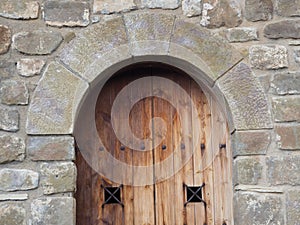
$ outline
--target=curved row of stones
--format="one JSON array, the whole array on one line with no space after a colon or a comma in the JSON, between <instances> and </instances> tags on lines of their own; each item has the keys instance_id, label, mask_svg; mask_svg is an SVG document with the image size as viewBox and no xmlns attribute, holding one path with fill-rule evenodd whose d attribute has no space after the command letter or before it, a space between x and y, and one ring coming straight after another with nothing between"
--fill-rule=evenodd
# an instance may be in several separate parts
<instances>
[{"instance_id":1,"label":"curved row of stones","mask_svg":"<svg viewBox=\"0 0 300 225\"><path fill-rule=\"evenodd\" d=\"M270 217L275 224L297 224L300 219L299 185L300 157L296 154L300 148L300 118L299 111L300 101L299 78L300 48L298 20L300 4L298 0L246 0L242 2L222 0L202 1L197 0L133 1L128 0L117 3L108 0L88 2L70 1L32 1L2 0L0 7L0 170L0 224L58 224L75 224L75 203L72 195L76 186L76 168L72 161L75 157L73 137L69 136L72 132L76 108L84 91L93 86L93 82L97 74L92 74L91 62L95 62L92 68L102 70L96 66L99 62L106 67L118 61L119 57L128 57L151 53L154 46L155 54L163 55L167 53L173 57L179 57L204 70L208 76L204 81L209 85L221 90L231 105L235 126L238 130L233 134L235 202L235 224L268 224ZM167 24L178 25L178 37L173 37L173 48L165 45L164 35L174 31ZM177 17L160 15L157 19L147 15L139 15L142 11L158 11L154 8L161 8ZM110 35L113 24L122 26L132 23L132 30L126 25L125 41L118 32ZM242 56L217 37L210 40L215 33L221 35L241 51ZM27 123L27 132L40 136L27 136L25 126L27 114L38 120L36 124ZM225 50L218 54L212 51L202 57L202 53L221 45ZM138 25L151 27L152 29L138 33ZM271 106L275 123L271 123L267 104ZM248 56L254 75L245 63L239 63L242 58L247 62ZM93 43L97 40L98 46L80 46L82 43ZM188 54L183 56L178 46L182 46ZM45 123L39 117L40 112L46 114ZM122 54L129 48L122 48L130 43L130 50L127 55ZM262 92L261 84L269 100L267 103ZM82 61L84 67L76 67L77 60ZM41 74L44 74L37 89L35 89ZM116 17L108 15L115 13L125 15ZM145 24L137 22L144 16ZM217 54L218 58L214 59L208 54ZM212 33L197 25L212 29ZM100 48L97 55L92 47ZM106 51L110 56L102 60ZM194 56L201 53L202 60ZM193 25L183 21L184 16L186 21L197 24ZM92 38L85 42L85 35ZM162 45L152 46L154 41ZM78 35L78 26L83 30ZM67 51L74 51L69 57ZM200 39L201 34L208 39ZM131 14L130 10L139 10ZM160 31L160 22L164 29ZM82 54L88 54L86 60ZM251 96L251 103L248 98L242 97ZM241 76L240 80L236 79L237 75ZM276 129L268 130L274 125ZM27 108L30 102L30 113ZM180 37L187 37L183 41Z\"/></svg>"}]
</instances>

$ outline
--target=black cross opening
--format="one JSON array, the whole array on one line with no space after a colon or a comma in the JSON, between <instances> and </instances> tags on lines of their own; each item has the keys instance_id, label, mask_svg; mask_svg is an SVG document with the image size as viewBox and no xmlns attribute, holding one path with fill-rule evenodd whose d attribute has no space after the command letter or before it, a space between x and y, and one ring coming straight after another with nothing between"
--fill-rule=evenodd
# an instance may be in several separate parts
<instances>
[{"instance_id":1,"label":"black cross opening","mask_svg":"<svg viewBox=\"0 0 300 225\"><path fill-rule=\"evenodd\" d=\"M102 186L104 189L104 198L105 200L103 204L102 203L102 207L103 209L106 204L120 204L123 208L124 206L124 205L121 201L121 189L123 185L118 186L120 187L106 187Z\"/></svg>"},{"instance_id":2,"label":"black cross opening","mask_svg":"<svg viewBox=\"0 0 300 225\"><path fill-rule=\"evenodd\" d=\"M202 195L202 189L205 185L204 183L200 186L188 186L184 184L184 185L186 188L186 192L187 200L184 205L185 206L189 203L202 202L206 207L206 202L203 200Z\"/></svg>"}]
</instances>

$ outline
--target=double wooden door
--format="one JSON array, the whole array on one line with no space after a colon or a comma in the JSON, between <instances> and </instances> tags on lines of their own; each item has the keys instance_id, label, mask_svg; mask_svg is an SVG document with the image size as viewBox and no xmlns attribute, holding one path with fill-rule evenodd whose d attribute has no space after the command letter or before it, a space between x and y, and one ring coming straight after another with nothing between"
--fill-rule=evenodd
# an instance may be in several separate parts
<instances>
[{"instance_id":1,"label":"double wooden door","mask_svg":"<svg viewBox=\"0 0 300 225\"><path fill-rule=\"evenodd\" d=\"M215 224L219 225L232 224L232 211L231 154L228 139L228 132L226 121L217 104L211 96L205 94L193 79L181 71L171 67L160 64L147 63L129 67L120 71L107 82L100 92L96 106L95 119L98 133L103 145L95 151L107 151L111 157L126 166L121 169L114 165L106 165L106 170L110 172L110 177L95 171L87 164L78 149L77 153L77 160L78 176L76 198L77 202L77 225L169 225L204 225ZM191 101L182 100L182 89ZM116 100L127 87L127 92L120 101ZM143 81L133 85L137 81Z\"/></svg>"}]
</instances>

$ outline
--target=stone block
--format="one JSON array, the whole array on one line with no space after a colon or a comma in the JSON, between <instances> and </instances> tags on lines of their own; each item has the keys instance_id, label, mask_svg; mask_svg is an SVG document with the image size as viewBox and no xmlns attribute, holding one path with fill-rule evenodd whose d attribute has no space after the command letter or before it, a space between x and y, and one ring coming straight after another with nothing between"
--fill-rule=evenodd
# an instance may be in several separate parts
<instances>
[{"instance_id":1,"label":"stone block","mask_svg":"<svg viewBox=\"0 0 300 225\"><path fill-rule=\"evenodd\" d=\"M88 86L88 84L57 63L50 63L46 69L39 83L39 85L36 89L32 98L27 117L26 129L28 134L71 134L73 130L74 119L77 107Z\"/></svg>"},{"instance_id":2,"label":"stone block","mask_svg":"<svg viewBox=\"0 0 300 225\"><path fill-rule=\"evenodd\" d=\"M5 163L13 161L23 161L25 157L25 144L24 140L18 137L13 136L9 135L0 135L0 163Z\"/></svg>"},{"instance_id":3,"label":"stone block","mask_svg":"<svg viewBox=\"0 0 300 225\"><path fill-rule=\"evenodd\" d=\"M300 25L300 21L299 19L297 20L285 20L273 23L267 24L264 28L263 32L265 37L273 39L284 38L296 38L294 39L300 38L300 30L299 23Z\"/></svg>"},{"instance_id":4,"label":"stone block","mask_svg":"<svg viewBox=\"0 0 300 225\"><path fill-rule=\"evenodd\" d=\"M76 224L75 219L75 199L70 197L51 197L47 198L41 198L33 200L31 204L31 217L30 224L33 225L74 225Z\"/></svg>"},{"instance_id":5,"label":"stone block","mask_svg":"<svg viewBox=\"0 0 300 225\"><path fill-rule=\"evenodd\" d=\"M300 16L300 0L276 0L277 9L277 13L282 16L290 16L288 17L296 16Z\"/></svg>"},{"instance_id":6,"label":"stone block","mask_svg":"<svg viewBox=\"0 0 300 225\"><path fill-rule=\"evenodd\" d=\"M262 177L262 172L263 166L258 158L252 157L248 157L250 158L236 159L234 162L234 181L235 185L240 184L251 185L258 184L259 179Z\"/></svg>"},{"instance_id":7,"label":"stone block","mask_svg":"<svg viewBox=\"0 0 300 225\"><path fill-rule=\"evenodd\" d=\"M247 192L237 192L234 197L234 224L237 225L271 225L269 224L284 225L284 216L283 203L279 195L274 195L261 193Z\"/></svg>"},{"instance_id":8,"label":"stone block","mask_svg":"<svg viewBox=\"0 0 300 225\"><path fill-rule=\"evenodd\" d=\"M285 95L290 94L288 95L295 94L300 94L300 72L287 72L283 73L279 73L275 74L270 84L271 89L270 90L272 94L281 95Z\"/></svg>"},{"instance_id":9,"label":"stone block","mask_svg":"<svg viewBox=\"0 0 300 225\"><path fill-rule=\"evenodd\" d=\"M273 15L273 5L272 0L245 0L245 16L248 21L253 21L251 22L260 21L264 21L272 19Z\"/></svg>"},{"instance_id":10,"label":"stone block","mask_svg":"<svg viewBox=\"0 0 300 225\"><path fill-rule=\"evenodd\" d=\"M270 128L272 127L271 113L268 104L267 99L261 86L257 79L253 75L251 70L245 63L240 63L226 74L219 79L216 84L225 96L233 116L233 122L236 129L239 130L255 129Z\"/></svg>"},{"instance_id":11,"label":"stone block","mask_svg":"<svg viewBox=\"0 0 300 225\"><path fill-rule=\"evenodd\" d=\"M36 59L26 58L22 58L24 59L20 59L17 63L17 70L20 75L25 77L29 77L40 74L45 64L45 61L41 59Z\"/></svg>"},{"instance_id":12,"label":"stone block","mask_svg":"<svg viewBox=\"0 0 300 225\"><path fill-rule=\"evenodd\" d=\"M29 102L29 94L28 90L24 81L8 80L4 80L6 81L2 81L0 87L0 95L1 103L8 105L27 105Z\"/></svg>"},{"instance_id":13,"label":"stone block","mask_svg":"<svg viewBox=\"0 0 300 225\"><path fill-rule=\"evenodd\" d=\"M11 44L11 32L9 28L9 27L2 25L0 25L0 54L3 54L7 52L8 51Z\"/></svg>"},{"instance_id":14,"label":"stone block","mask_svg":"<svg viewBox=\"0 0 300 225\"><path fill-rule=\"evenodd\" d=\"M38 30L34 30L36 31L26 32L22 32L18 33L13 36L13 45L15 49L22 53L32 55L45 55L50 54L55 50L56 50L61 43L63 39L61 34L58 32L54 31Z\"/></svg>"},{"instance_id":15,"label":"stone block","mask_svg":"<svg viewBox=\"0 0 300 225\"><path fill-rule=\"evenodd\" d=\"M36 172L31 170L23 169L11 169L3 168L5 169L0 169L0 190L3 191L10 191L27 190L34 189L38 187L39 181L39 174Z\"/></svg>"},{"instance_id":16,"label":"stone block","mask_svg":"<svg viewBox=\"0 0 300 225\"><path fill-rule=\"evenodd\" d=\"M286 47L279 45L252 45L249 50L249 54L250 62L253 67L257 69L277 69L284 68L288 67L288 54Z\"/></svg>"},{"instance_id":17,"label":"stone block","mask_svg":"<svg viewBox=\"0 0 300 225\"><path fill-rule=\"evenodd\" d=\"M271 140L270 132L266 131L237 131L233 134L232 138L232 142L233 154L234 157L238 156L249 155L265 155L266 153Z\"/></svg>"},{"instance_id":18,"label":"stone block","mask_svg":"<svg viewBox=\"0 0 300 225\"><path fill-rule=\"evenodd\" d=\"M49 0L51 1L46 1L44 4L44 11L43 13L44 19L46 23L47 24L51 26L56 26L60 27L65 26L71 27L78 26L84 27L89 25L89 3L84 1L57 1Z\"/></svg>"},{"instance_id":19,"label":"stone block","mask_svg":"<svg viewBox=\"0 0 300 225\"><path fill-rule=\"evenodd\" d=\"M289 96L285 97L273 97L272 102L274 118L276 122L281 122L300 121L300 96Z\"/></svg>"},{"instance_id":20,"label":"stone block","mask_svg":"<svg viewBox=\"0 0 300 225\"><path fill-rule=\"evenodd\" d=\"M40 167L41 179L41 185L43 189L44 194L48 195L50 194L68 192L74 192L76 188L76 167L74 163L70 162L60 162L58 163L42 163Z\"/></svg>"},{"instance_id":21,"label":"stone block","mask_svg":"<svg viewBox=\"0 0 300 225\"><path fill-rule=\"evenodd\" d=\"M10 201L8 200L17 201L23 201L28 199L28 194L26 193L16 193L18 194L11 193L7 194L8 193L4 194L0 194L0 201Z\"/></svg>"},{"instance_id":22,"label":"stone block","mask_svg":"<svg viewBox=\"0 0 300 225\"><path fill-rule=\"evenodd\" d=\"M25 0L27 1L21 0L23 1L17 0L1 0L0 9L0 16L7 18L14 19L34 19L38 18L39 10L39 5L38 1L31 1Z\"/></svg>"},{"instance_id":23,"label":"stone block","mask_svg":"<svg viewBox=\"0 0 300 225\"><path fill-rule=\"evenodd\" d=\"M287 150L300 150L300 125L276 125L275 127L275 131L277 135L277 140L278 146L280 149Z\"/></svg>"},{"instance_id":24,"label":"stone block","mask_svg":"<svg viewBox=\"0 0 300 225\"><path fill-rule=\"evenodd\" d=\"M28 138L27 147L28 154L31 159L35 161L42 160L50 160L48 161L55 160L75 160L74 138L69 136L40 136L32 137L32 136Z\"/></svg>"},{"instance_id":25,"label":"stone block","mask_svg":"<svg viewBox=\"0 0 300 225\"><path fill-rule=\"evenodd\" d=\"M293 56L294 54L294 59L296 63L300 63L300 49L295 49L294 52Z\"/></svg>"},{"instance_id":26,"label":"stone block","mask_svg":"<svg viewBox=\"0 0 300 225\"><path fill-rule=\"evenodd\" d=\"M137 8L136 4L135 4L134 0L124 0L120 1L110 0L94 0L93 11L95 13L109 14L113 13L122 12L126 12Z\"/></svg>"},{"instance_id":27,"label":"stone block","mask_svg":"<svg viewBox=\"0 0 300 225\"><path fill-rule=\"evenodd\" d=\"M188 17L198 16L201 15L202 11L202 0L183 0L182 3L182 8L183 14L187 16Z\"/></svg>"},{"instance_id":28,"label":"stone block","mask_svg":"<svg viewBox=\"0 0 300 225\"><path fill-rule=\"evenodd\" d=\"M299 195L300 197L300 192L299 190L295 190L291 189L287 191L286 198L286 203L287 221L286 225L299 225L300 217L300 200Z\"/></svg>"},{"instance_id":29,"label":"stone block","mask_svg":"<svg viewBox=\"0 0 300 225\"><path fill-rule=\"evenodd\" d=\"M228 41L231 42L244 42L258 40L258 32L256 28L252 27L239 27L237 28L232 28L225 30L225 34Z\"/></svg>"},{"instance_id":30,"label":"stone block","mask_svg":"<svg viewBox=\"0 0 300 225\"><path fill-rule=\"evenodd\" d=\"M171 9L175 9L179 7L181 3L181 1L179 0L141 0L142 7L153 8Z\"/></svg>"},{"instance_id":31,"label":"stone block","mask_svg":"<svg viewBox=\"0 0 300 225\"><path fill-rule=\"evenodd\" d=\"M286 184L291 185L300 185L300 175L299 177L300 169L300 156L273 156L271 157L267 157L266 161L267 167L267 176L268 182L272 185L282 185Z\"/></svg>"},{"instance_id":32,"label":"stone block","mask_svg":"<svg viewBox=\"0 0 300 225\"><path fill-rule=\"evenodd\" d=\"M19 113L17 110L0 107L0 130L9 131L14 132L19 130Z\"/></svg>"},{"instance_id":33,"label":"stone block","mask_svg":"<svg viewBox=\"0 0 300 225\"><path fill-rule=\"evenodd\" d=\"M0 225L26 225L26 210L23 204L12 202L6 202L4 203L0 203Z\"/></svg>"},{"instance_id":34,"label":"stone block","mask_svg":"<svg viewBox=\"0 0 300 225\"><path fill-rule=\"evenodd\" d=\"M0 81L7 79L12 77L13 74L15 74L15 62L13 62L6 60L0 60Z\"/></svg>"}]
</instances>

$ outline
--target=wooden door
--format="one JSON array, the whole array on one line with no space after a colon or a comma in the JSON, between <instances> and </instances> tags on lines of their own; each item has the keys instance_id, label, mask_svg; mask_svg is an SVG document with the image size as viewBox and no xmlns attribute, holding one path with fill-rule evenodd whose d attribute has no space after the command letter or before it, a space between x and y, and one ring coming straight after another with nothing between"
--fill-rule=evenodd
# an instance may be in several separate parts
<instances>
[{"instance_id":1,"label":"wooden door","mask_svg":"<svg viewBox=\"0 0 300 225\"><path fill-rule=\"evenodd\" d=\"M105 169L111 173L109 178L94 171L83 158L79 148L76 161L78 172L77 190L76 194L77 206L77 225L169 225L206 225L211 224L224 225L233 224L232 215L232 187L231 166L232 162L228 139L228 130L225 119L216 102L211 96L205 94L194 80L182 71L162 64L152 63L142 63L123 69L113 76L104 86L100 92L96 106L95 117L98 134L103 144L97 151L106 151L119 162L130 166L120 169L115 165L108 165ZM122 100L115 104L123 89L127 88L127 94L123 94ZM182 89L191 101L187 101L182 98ZM137 86L130 84L141 79ZM136 139L140 140L136 146L132 147ZM130 113L124 113L130 105ZM119 178L114 180L111 176ZM122 140L127 135L126 141Z\"/></svg>"}]
</instances>

